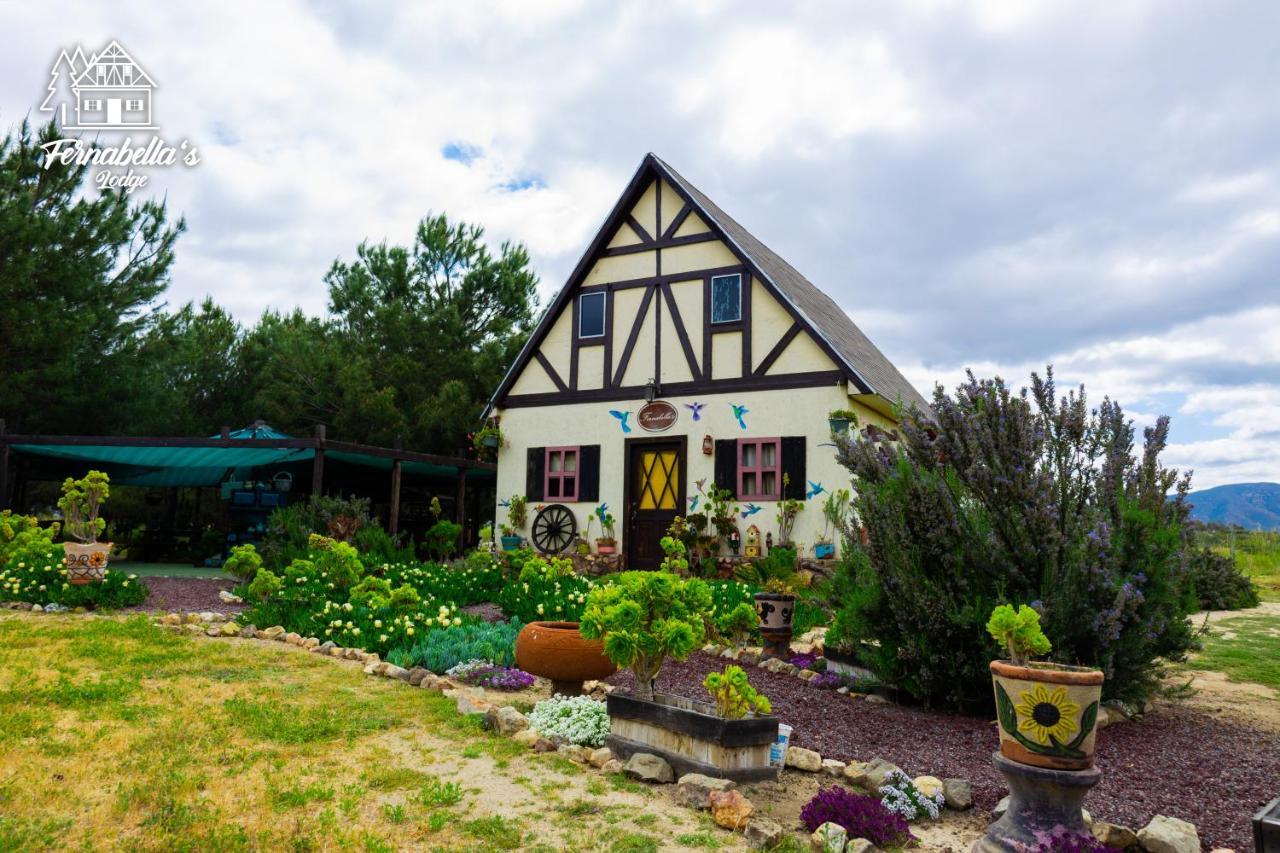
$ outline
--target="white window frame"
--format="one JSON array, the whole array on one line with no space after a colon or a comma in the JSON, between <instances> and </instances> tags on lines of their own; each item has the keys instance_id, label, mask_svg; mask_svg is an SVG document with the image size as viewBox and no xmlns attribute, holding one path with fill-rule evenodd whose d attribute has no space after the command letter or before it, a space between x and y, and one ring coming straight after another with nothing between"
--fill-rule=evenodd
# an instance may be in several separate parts
<instances>
[{"instance_id":1,"label":"white window frame","mask_svg":"<svg viewBox=\"0 0 1280 853\"><path fill-rule=\"evenodd\" d=\"M600 292L582 293L578 295L579 304L577 336L580 339L596 339L605 337L608 328L607 303L607 292ZM599 298L602 302L600 313L602 320L599 334L584 334L582 327L585 316L583 306L587 298Z\"/></svg>"},{"instance_id":2,"label":"white window frame","mask_svg":"<svg viewBox=\"0 0 1280 853\"><path fill-rule=\"evenodd\" d=\"M710 281L711 324L716 325L738 323L742 322L743 316L742 306L743 302L743 282L741 273L730 274L713 276ZM736 280L738 297L737 304L737 317L715 319L715 309L716 305L715 294L716 281L730 279Z\"/></svg>"}]
</instances>

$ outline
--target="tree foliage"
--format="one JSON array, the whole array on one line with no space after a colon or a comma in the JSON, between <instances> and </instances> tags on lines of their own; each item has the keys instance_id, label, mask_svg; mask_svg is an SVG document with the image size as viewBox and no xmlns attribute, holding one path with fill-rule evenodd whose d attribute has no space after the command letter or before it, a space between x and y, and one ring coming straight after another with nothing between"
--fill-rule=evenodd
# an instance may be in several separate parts
<instances>
[{"instance_id":1,"label":"tree foliage","mask_svg":"<svg viewBox=\"0 0 1280 853\"><path fill-rule=\"evenodd\" d=\"M1186 615L1196 606L1186 579L1187 542L1183 532L1189 481L1158 462L1169 432L1167 417L1145 430L1142 448L1136 451L1133 425L1110 399L1090 411L1083 388L1058 397L1051 368L1043 378L1033 374L1031 388L1013 393L1001 379L979 380L971 374L952 396L937 388L931 415L915 411L903 415L900 443L840 440L839 460L855 475L855 515L870 535L866 550L851 549L835 631L847 644L874 638L879 645L858 645L865 662L883 679L898 684L928 703L980 709L992 703L986 665L997 650L983 630L988 614L1001 603L1029 604L1040 613L1056 661L1101 667L1107 674L1106 695L1139 701L1157 688L1162 660L1181 660L1195 641Z\"/></svg>"}]
</instances>

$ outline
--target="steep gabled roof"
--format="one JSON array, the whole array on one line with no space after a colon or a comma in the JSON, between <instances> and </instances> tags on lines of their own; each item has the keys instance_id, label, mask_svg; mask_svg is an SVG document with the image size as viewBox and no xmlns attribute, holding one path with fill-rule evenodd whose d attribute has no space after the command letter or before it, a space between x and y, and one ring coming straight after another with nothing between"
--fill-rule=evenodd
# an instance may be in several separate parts
<instances>
[{"instance_id":1,"label":"steep gabled roof","mask_svg":"<svg viewBox=\"0 0 1280 853\"><path fill-rule=\"evenodd\" d=\"M94 55L72 83L73 87L82 88L100 88L104 85L108 87L137 88L154 87L155 83L146 72L120 45L117 41L112 41L99 53ZM105 84L98 84L95 78L98 65L106 68ZM132 79L125 81L121 69L126 66L130 66L136 71Z\"/></svg>"},{"instance_id":2,"label":"steep gabled roof","mask_svg":"<svg viewBox=\"0 0 1280 853\"><path fill-rule=\"evenodd\" d=\"M704 218L717 226L734 248L746 256L807 321L811 330L829 344L839 356L843 366L861 378L871 393L908 406L914 403L924 411L930 409L927 401L868 338L830 296L815 286L784 259L771 250L665 162L650 154L670 179L694 200Z\"/></svg>"},{"instance_id":3,"label":"steep gabled roof","mask_svg":"<svg viewBox=\"0 0 1280 853\"><path fill-rule=\"evenodd\" d=\"M929 404L832 299L717 206L709 198L658 157L649 152L592 241L490 400L486 414L499 404L584 277L598 253L617 230L652 179L664 178L720 239L724 240L771 292L789 308L799 322L813 334L817 343L838 363L861 393L877 395L889 401L929 411Z\"/></svg>"}]
</instances>

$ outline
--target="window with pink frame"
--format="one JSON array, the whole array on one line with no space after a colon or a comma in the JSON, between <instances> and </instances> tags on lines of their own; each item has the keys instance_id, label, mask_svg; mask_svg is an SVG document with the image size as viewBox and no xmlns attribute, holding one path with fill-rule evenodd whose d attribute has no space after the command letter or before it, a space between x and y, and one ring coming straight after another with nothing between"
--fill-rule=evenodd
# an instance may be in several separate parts
<instances>
[{"instance_id":1,"label":"window with pink frame","mask_svg":"<svg viewBox=\"0 0 1280 853\"><path fill-rule=\"evenodd\" d=\"M579 446L564 446L566 447L546 447L544 488L543 495L548 500L556 499L576 502L578 495Z\"/></svg>"},{"instance_id":2,"label":"window with pink frame","mask_svg":"<svg viewBox=\"0 0 1280 853\"><path fill-rule=\"evenodd\" d=\"M781 465L780 438L739 439L737 447L737 497L741 500L779 500L781 491Z\"/></svg>"}]
</instances>

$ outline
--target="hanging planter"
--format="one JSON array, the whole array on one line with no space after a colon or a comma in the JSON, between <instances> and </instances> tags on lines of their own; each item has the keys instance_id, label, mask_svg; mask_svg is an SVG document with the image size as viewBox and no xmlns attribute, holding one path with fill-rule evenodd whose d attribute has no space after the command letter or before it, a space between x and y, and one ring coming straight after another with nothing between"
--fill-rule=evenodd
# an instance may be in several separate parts
<instances>
[{"instance_id":1,"label":"hanging planter","mask_svg":"<svg viewBox=\"0 0 1280 853\"><path fill-rule=\"evenodd\" d=\"M851 425L857 425L857 415L850 409L838 409L830 411L828 415L828 420L830 431L833 435L843 435L848 433Z\"/></svg>"}]
</instances>

